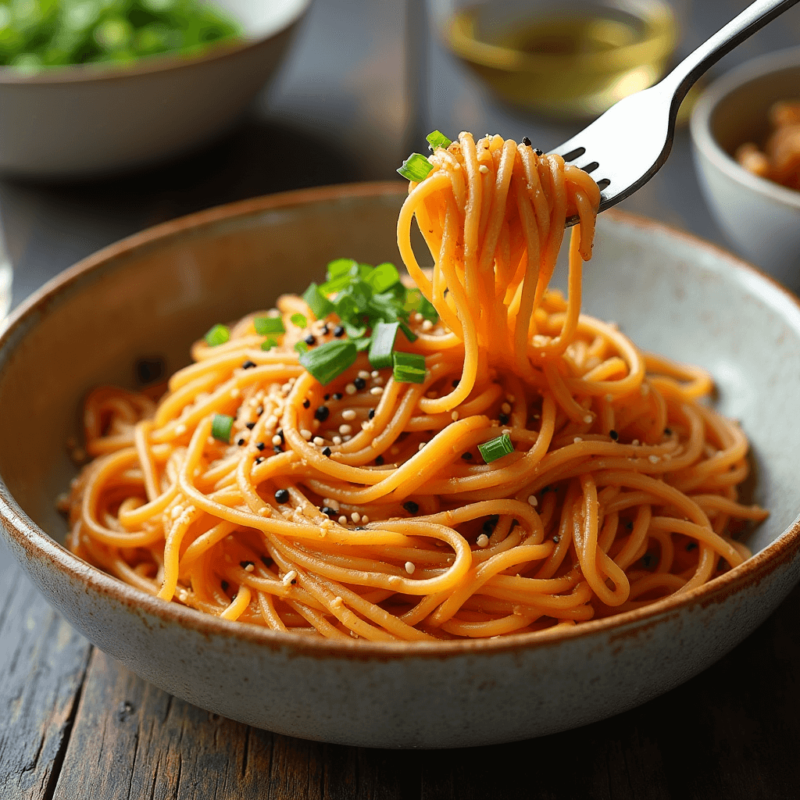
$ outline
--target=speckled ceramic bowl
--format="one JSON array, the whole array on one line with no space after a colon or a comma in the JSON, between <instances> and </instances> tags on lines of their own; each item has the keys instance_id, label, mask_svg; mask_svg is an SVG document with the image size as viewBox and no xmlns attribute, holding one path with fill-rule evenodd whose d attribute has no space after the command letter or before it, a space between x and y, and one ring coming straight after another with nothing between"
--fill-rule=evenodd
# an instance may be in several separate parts
<instances>
[{"instance_id":1,"label":"speckled ceramic bowl","mask_svg":"<svg viewBox=\"0 0 800 800\"><path fill-rule=\"evenodd\" d=\"M151 230L113 246L64 273L16 311L0 341L0 506L7 545L48 600L93 642L147 680L198 705L237 720L292 735L340 743L387 747L448 747L495 743L546 734L591 722L635 706L681 683L729 651L774 610L800 577L800 485L797 480L800 428L796 423L800 373L800 309L795 298L735 258L707 244L648 221L609 212L601 216L595 259L586 270L585 306L590 313L617 321L645 348L705 365L718 380L720 410L741 420L753 446L757 498L772 515L749 539L756 556L718 580L683 596L564 632L481 641L396 645L318 641L225 621L149 597L75 558L61 546L66 528L54 502L74 472L62 443L76 430L81 397L99 382L133 383L138 358L163 356L170 371L186 363L189 344L217 320L233 318L287 290L302 290L333 257L346 255L374 262L396 257L395 220L404 187L392 184L326 188L258 199L198 214Z\"/></svg>"}]
</instances>

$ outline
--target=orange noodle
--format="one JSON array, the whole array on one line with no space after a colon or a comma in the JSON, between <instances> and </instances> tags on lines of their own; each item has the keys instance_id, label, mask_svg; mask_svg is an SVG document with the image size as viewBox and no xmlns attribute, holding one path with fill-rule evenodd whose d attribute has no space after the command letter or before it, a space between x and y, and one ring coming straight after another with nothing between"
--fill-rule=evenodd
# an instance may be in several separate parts
<instances>
[{"instance_id":1,"label":"orange noodle","mask_svg":"<svg viewBox=\"0 0 800 800\"><path fill-rule=\"evenodd\" d=\"M90 393L85 408L86 451L93 459L74 482L68 503L71 548L78 555L147 593L231 620L343 640L410 641L531 633L627 611L700 586L749 557L737 535L767 513L739 501L739 486L748 474L746 438L738 426L699 402L713 387L705 371L642 353L616 326L581 314L581 269L590 256L600 192L591 177L560 159L493 135L477 141L464 132L457 141L435 149L420 181L412 181L398 220L399 253L426 303L427 315L412 311L394 344L395 354L416 354L424 369L416 383L388 365L376 369L364 348L342 372L323 385L300 353L349 340L329 302L317 320L310 299L283 295L275 310L247 316L230 328L228 340L194 344L192 365L176 373L157 405L137 394L104 387ZM580 218L570 237L568 294L548 289L568 217ZM431 252L434 269L420 269L409 239L415 220ZM264 315L282 330L270 337L263 332Z\"/></svg>"}]
</instances>

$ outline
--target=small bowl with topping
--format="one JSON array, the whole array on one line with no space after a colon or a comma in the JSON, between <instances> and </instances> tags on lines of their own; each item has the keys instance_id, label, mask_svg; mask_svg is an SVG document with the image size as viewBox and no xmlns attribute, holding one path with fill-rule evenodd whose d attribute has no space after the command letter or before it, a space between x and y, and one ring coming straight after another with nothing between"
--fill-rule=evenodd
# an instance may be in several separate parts
<instances>
[{"instance_id":1,"label":"small bowl with topping","mask_svg":"<svg viewBox=\"0 0 800 800\"><path fill-rule=\"evenodd\" d=\"M719 225L737 249L754 263L769 272L794 291L800 290L800 48L792 48L752 60L723 76L708 88L695 107L691 123L695 162L704 195Z\"/></svg>"},{"instance_id":2,"label":"small bowl with topping","mask_svg":"<svg viewBox=\"0 0 800 800\"><path fill-rule=\"evenodd\" d=\"M39 179L67 179L93 177L137 168L203 145L230 127L281 63L295 27L309 6L311 0L104 0L29 0L0 5L0 172L9 176Z\"/></svg>"}]
</instances>

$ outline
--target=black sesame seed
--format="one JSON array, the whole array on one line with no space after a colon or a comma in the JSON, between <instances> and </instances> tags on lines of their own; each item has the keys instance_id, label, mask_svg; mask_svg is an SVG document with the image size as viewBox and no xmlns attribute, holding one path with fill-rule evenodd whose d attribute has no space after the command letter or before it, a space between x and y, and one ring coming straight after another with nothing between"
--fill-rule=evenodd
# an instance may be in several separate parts
<instances>
[{"instance_id":1,"label":"black sesame seed","mask_svg":"<svg viewBox=\"0 0 800 800\"><path fill-rule=\"evenodd\" d=\"M284 433L282 429L278 429L276 434L280 437L282 444L285 444L285 438Z\"/></svg>"},{"instance_id":2,"label":"black sesame seed","mask_svg":"<svg viewBox=\"0 0 800 800\"><path fill-rule=\"evenodd\" d=\"M419 510L419 506L416 502L412 501L406 501L403 505L404 509L411 514L416 514Z\"/></svg>"},{"instance_id":3,"label":"black sesame seed","mask_svg":"<svg viewBox=\"0 0 800 800\"><path fill-rule=\"evenodd\" d=\"M362 378L358 377L353 381L354 385L357 390L363 390L366 386L366 381Z\"/></svg>"},{"instance_id":4,"label":"black sesame seed","mask_svg":"<svg viewBox=\"0 0 800 800\"><path fill-rule=\"evenodd\" d=\"M375 459L375 464L379 466L383 465L384 463L384 458L382 455L378 455Z\"/></svg>"},{"instance_id":5,"label":"black sesame seed","mask_svg":"<svg viewBox=\"0 0 800 800\"><path fill-rule=\"evenodd\" d=\"M279 445L275 445L274 447L273 445L273 451L276 453L281 453L283 452L283 448Z\"/></svg>"},{"instance_id":6,"label":"black sesame seed","mask_svg":"<svg viewBox=\"0 0 800 800\"><path fill-rule=\"evenodd\" d=\"M343 326L339 325L334 330L334 337L339 338L343 336L345 332L345 330Z\"/></svg>"},{"instance_id":7,"label":"black sesame seed","mask_svg":"<svg viewBox=\"0 0 800 800\"><path fill-rule=\"evenodd\" d=\"M617 431L613 429L609 431L609 433L610 438L614 441L618 441L619 437L619 435Z\"/></svg>"},{"instance_id":8,"label":"black sesame seed","mask_svg":"<svg viewBox=\"0 0 800 800\"><path fill-rule=\"evenodd\" d=\"M264 442L260 442L256 444L256 447L259 451L263 451L264 450L266 446Z\"/></svg>"},{"instance_id":9,"label":"black sesame seed","mask_svg":"<svg viewBox=\"0 0 800 800\"><path fill-rule=\"evenodd\" d=\"M453 388L457 388L459 386L460 382L460 380L458 379L454 379L451 384Z\"/></svg>"},{"instance_id":10,"label":"black sesame seed","mask_svg":"<svg viewBox=\"0 0 800 800\"><path fill-rule=\"evenodd\" d=\"M468 452L464 452L460 457L464 460L472 460L473 456L472 453Z\"/></svg>"},{"instance_id":11,"label":"black sesame seed","mask_svg":"<svg viewBox=\"0 0 800 800\"><path fill-rule=\"evenodd\" d=\"M257 465L263 462L266 459L263 457L257 457L254 463Z\"/></svg>"},{"instance_id":12,"label":"black sesame seed","mask_svg":"<svg viewBox=\"0 0 800 800\"><path fill-rule=\"evenodd\" d=\"M246 440L243 438L239 438L236 442L238 446L242 446L245 444Z\"/></svg>"},{"instance_id":13,"label":"black sesame seed","mask_svg":"<svg viewBox=\"0 0 800 800\"><path fill-rule=\"evenodd\" d=\"M507 425L509 422L509 415L504 413L501 413L498 418L499 423L502 425Z\"/></svg>"},{"instance_id":14,"label":"black sesame seed","mask_svg":"<svg viewBox=\"0 0 800 800\"><path fill-rule=\"evenodd\" d=\"M244 560L240 562L240 566L244 569L247 569L248 566L254 566L254 562L248 560Z\"/></svg>"},{"instance_id":15,"label":"black sesame seed","mask_svg":"<svg viewBox=\"0 0 800 800\"><path fill-rule=\"evenodd\" d=\"M329 416L330 412L328 407L324 405L320 405L316 410L314 416L318 421L323 422L327 420Z\"/></svg>"},{"instance_id":16,"label":"black sesame seed","mask_svg":"<svg viewBox=\"0 0 800 800\"><path fill-rule=\"evenodd\" d=\"M227 592L229 587L229 583L225 580L221 580L221 587L223 591L223 592Z\"/></svg>"},{"instance_id":17,"label":"black sesame seed","mask_svg":"<svg viewBox=\"0 0 800 800\"><path fill-rule=\"evenodd\" d=\"M695 542L689 542L686 546L686 551L689 552L697 548L698 544Z\"/></svg>"},{"instance_id":18,"label":"black sesame seed","mask_svg":"<svg viewBox=\"0 0 800 800\"><path fill-rule=\"evenodd\" d=\"M543 151L541 149L537 148L534 151L537 156L541 156L543 155Z\"/></svg>"},{"instance_id":19,"label":"black sesame seed","mask_svg":"<svg viewBox=\"0 0 800 800\"><path fill-rule=\"evenodd\" d=\"M308 409L310 406L310 401L307 397L303 402L303 408Z\"/></svg>"},{"instance_id":20,"label":"black sesame seed","mask_svg":"<svg viewBox=\"0 0 800 800\"><path fill-rule=\"evenodd\" d=\"M321 330L322 335L328 335L330 330L328 323L324 324Z\"/></svg>"},{"instance_id":21,"label":"black sesame seed","mask_svg":"<svg viewBox=\"0 0 800 800\"><path fill-rule=\"evenodd\" d=\"M373 419L375 415L375 409L370 409L368 416L369 419Z\"/></svg>"},{"instance_id":22,"label":"black sesame seed","mask_svg":"<svg viewBox=\"0 0 800 800\"><path fill-rule=\"evenodd\" d=\"M322 450L322 454L327 457L329 457L332 453L332 449L328 446L327 446Z\"/></svg>"},{"instance_id":23,"label":"black sesame seed","mask_svg":"<svg viewBox=\"0 0 800 800\"><path fill-rule=\"evenodd\" d=\"M669 428L665 428L664 431L664 435L669 436L673 435L672 434L672 430Z\"/></svg>"},{"instance_id":24,"label":"black sesame seed","mask_svg":"<svg viewBox=\"0 0 800 800\"><path fill-rule=\"evenodd\" d=\"M321 510L323 514L324 514L331 518L335 516L337 512L332 508L327 506L323 506Z\"/></svg>"},{"instance_id":25,"label":"black sesame seed","mask_svg":"<svg viewBox=\"0 0 800 800\"><path fill-rule=\"evenodd\" d=\"M306 336L304 340L307 345L312 346L316 344L316 337L312 334L310 334Z\"/></svg>"},{"instance_id":26,"label":"black sesame seed","mask_svg":"<svg viewBox=\"0 0 800 800\"><path fill-rule=\"evenodd\" d=\"M523 144L529 147L531 147L532 144L530 139L528 138L530 137L525 136L522 140Z\"/></svg>"},{"instance_id":27,"label":"black sesame seed","mask_svg":"<svg viewBox=\"0 0 800 800\"><path fill-rule=\"evenodd\" d=\"M251 360L247 360L241 365L244 370L256 367L256 363Z\"/></svg>"},{"instance_id":28,"label":"black sesame seed","mask_svg":"<svg viewBox=\"0 0 800 800\"><path fill-rule=\"evenodd\" d=\"M284 489L278 489L274 495L276 501L282 504L288 501L290 496L288 490Z\"/></svg>"},{"instance_id":29,"label":"black sesame seed","mask_svg":"<svg viewBox=\"0 0 800 800\"><path fill-rule=\"evenodd\" d=\"M337 392L332 395L332 399L336 401L339 401L343 399L343 397L342 393Z\"/></svg>"},{"instance_id":30,"label":"black sesame seed","mask_svg":"<svg viewBox=\"0 0 800 800\"><path fill-rule=\"evenodd\" d=\"M254 422L249 422L245 424L245 426L248 430L252 430L255 426L256 423Z\"/></svg>"}]
</instances>

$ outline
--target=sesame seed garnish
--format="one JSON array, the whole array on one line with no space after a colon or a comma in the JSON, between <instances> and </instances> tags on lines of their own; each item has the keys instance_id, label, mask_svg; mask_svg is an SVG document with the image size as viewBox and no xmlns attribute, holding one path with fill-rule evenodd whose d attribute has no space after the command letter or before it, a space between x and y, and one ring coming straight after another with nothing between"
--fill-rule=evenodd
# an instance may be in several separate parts
<instances>
[{"instance_id":1,"label":"sesame seed garnish","mask_svg":"<svg viewBox=\"0 0 800 800\"><path fill-rule=\"evenodd\" d=\"M375 386L383 386L385 382L383 376L379 376L372 379L374 380L372 381Z\"/></svg>"},{"instance_id":2,"label":"sesame seed garnish","mask_svg":"<svg viewBox=\"0 0 800 800\"><path fill-rule=\"evenodd\" d=\"M348 424L343 424L339 426L339 432L343 435L350 434L352 431L352 427Z\"/></svg>"},{"instance_id":3,"label":"sesame seed garnish","mask_svg":"<svg viewBox=\"0 0 800 800\"><path fill-rule=\"evenodd\" d=\"M341 436L336 435L332 437L332 443L336 446L337 446L341 445L343 441Z\"/></svg>"},{"instance_id":4,"label":"sesame seed garnish","mask_svg":"<svg viewBox=\"0 0 800 800\"><path fill-rule=\"evenodd\" d=\"M612 428L609 432L609 434L610 438L614 441L618 441L619 437L619 435L617 431L613 429Z\"/></svg>"},{"instance_id":5,"label":"sesame seed garnish","mask_svg":"<svg viewBox=\"0 0 800 800\"><path fill-rule=\"evenodd\" d=\"M258 442L256 445L256 449L259 451L263 451L264 450L266 446L264 442Z\"/></svg>"},{"instance_id":6,"label":"sesame seed garnish","mask_svg":"<svg viewBox=\"0 0 800 800\"><path fill-rule=\"evenodd\" d=\"M282 583L287 586L294 583L298 575L298 574L295 570L291 570L282 577Z\"/></svg>"},{"instance_id":7,"label":"sesame seed garnish","mask_svg":"<svg viewBox=\"0 0 800 800\"><path fill-rule=\"evenodd\" d=\"M411 514L416 514L419 510L419 505L415 502L410 500L403 503L403 508Z\"/></svg>"},{"instance_id":8,"label":"sesame seed garnish","mask_svg":"<svg viewBox=\"0 0 800 800\"><path fill-rule=\"evenodd\" d=\"M312 432L306 429L301 429L300 432L301 436L307 441L311 440L312 436Z\"/></svg>"},{"instance_id":9,"label":"sesame seed garnish","mask_svg":"<svg viewBox=\"0 0 800 800\"><path fill-rule=\"evenodd\" d=\"M287 489L279 489L275 491L274 496L276 501L281 504L288 502L290 496Z\"/></svg>"},{"instance_id":10,"label":"sesame seed garnish","mask_svg":"<svg viewBox=\"0 0 800 800\"><path fill-rule=\"evenodd\" d=\"M330 331L329 325L326 323L322 326L321 330L321 334L324 335L328 335Z\"/></svg>"},{"instance_id":11,"label":"sesame seed garnish","mask_svg":"<svg viewBox=\"0 0 800 800\"><path fill-rule=\"evenodd\" d=\"M342 515L338 517L338 521L340 525L346 525L348 521L346 516Z\"/></svg>"},{"instance_id":12,"label":"sesame seed garnish","mask_svg":"<svg viewBox=\"0 0 800 800\"><path fill-rule=\"evenodd\" d=\"M451 414L451 420L455 422L459 419L459 412L454 410Z\"/></svg>"},{"instance_id":13,"label":"sesame seed garnish","mask_svg":"<svg viewBox=\"0 0 800 800\"><path fill-rule=\"evenodd\" d=\"M345 387L345 392L347 395L351 395L355 394L357 390L355 385L352 383L348 383Z\"/></svg>"},{"instance_id":14,"label":"sesame seed garnish","mask_svg":"<svg viewBox=\"0 0 800 800\"><path fill-rule=\"evenodd\" d=\"M310 401L307 397L303 402L303 408L308 409L310 406Z\"/></svg>"},{"instance_id":15,"label":"sesame seed garnish","mask_svg":"<svg viewBox=\"0 0 800 800\"><path fill-rule=\"evenodd\" d=\"M316 344L316 337L312 334L310 334L305 337L304 341L308 346L312 346Z\"/></svg>"},{"instance_id":16,"label":"sesame seed garnish","mask_svg":"<svg viewBox=\"0 0 800 800\"><path fill-rule=\"evenodd\" d=\"M345 330L343 326L339 325L334 330L334 337L339 338L343 336L345 332Z\"/></svg>"},{"instance_id":17,"label":"sesame seed garnish","mask_svg":"<svg viewBox=\"0 0 800 800\"><path fill-rule=\"evenodd\" d=\"M360 370L358 373L358 377L363 379L366 380L370 378L371 376L369 371L364 370Z\"/></svg>"},{"instance_id":18,"label":"sesame seed garnish","mask_svg":"<svg viewBox=\"0 0 800 800\"><path fill-rule=\"evenodd\" d=\"M661 460L659 456L654 454L648 457L649 462L654 464L659 463L660 459Z\"/></svg>"},{"instance_id":19,"label":"sesame seed garnish","mask_svg":"<svg viewBox=\"0 0 800 800\"><path fill-rule=\"evenodd\" d=\"M382 395L383 391L383 387L379 386L375 386L370 389L370 394L376 396Z\"/></svg>"},{"instance_id":20,"label":"sesame seed garnish","mask_svg":"<svg viewBox=\"0 0 800 800\"><path fill-rule=\"evenodd\" d=\"M580 443L584 440L580 437L575 437L573 441L577 444L578 443Z\"/></svg>"},{"instance_id":21,"label":"sesame seed garnish","mask_svg":"<svg viewBox=\"0 0 800 800\"><path fill-rule=\"evenodd\" d=\"M351 440L353 436L348 434L343 436L343 442L347 442Z\"/></svg>"},{"instance_id":22,"label":"sesame seed garnish","mask_svg":"<svg viewBox=\"0 0 800 800\"><path fill-rule=\"evenodd\" d=\"M638 439L634 439L631 444L634 446L638 446L640 443Z\"/></svg>"},{"instance_id":23,"label":"sesame seed garnish","mask_svg":"<svg viewBox=\"0 0 800 800\"><path fill-rule=\"evenodd\" d=\"M241 393L239 388L237 387L233 387L230 391L229 393L230 397L234 399L239 397Z\"/></svg>"},{"instance_id":24,"label":"sesame seed garnish","mask_svg":"<svg viewBox=\"0 0 800 800\"><path fill-rule=\"evenodd\" d=\"M255 426L255 422L249 422L245 424L245 426L248 430L252 430Z\"/></svg>"},{"instance_id":25,"label":"sesame seed garnish","mask_svg":"<svg viewBox=\"0 0 800 800\"><path fill-rule=\"evenodd\" d=\"M501 407L501 411L505 414L510 414L511 412L511 408L510 404L506 402L507 403L503 403Z\"/></svg>"},{"instance_id":26,"label":"sesame seed garnish","mask_svg":"<svg viewBox=\"0 0 800 800\"><path fill-rule=\"evenodd\" d=\"M336 512L333 508L325 504L321 509L322 513L329 517L335 516Z\"/></svg>"},{"instance_id":27,"label":"sesame seed garnish","mask_svg":"<svg viewBox=\"0 0 800 800\"><path fill-rule=\"evenodd\" d=\"M327 457L329 457L332 453L332 449L328 446L327 446L322 450L322 454Z\"/></svg>"},{"instance_id":28,"label":"sesame seed garnish","mask_svg":"<svg viewBox=\"0 0 800 800\"><path fill-rule=\"evenodd\" d=\"M507 425L509 421L509 416L505 413L501 413L498 417L498 421L500 425Z\"/></svg>"},{"instance_id":29,"label":"sesame seed garnish","mask_svg":"<svg viewBox=\"0 0 800 800\"><path fill-rule=\"evenodd\" d=\"M339 401L343 399L343 397L342 393L338 392L337 392L332 395L332 399L336 401ZM326 394L326 400L328 396Z\"/></svg>"},{"instance_id":30,"label":"sesame seed garnish","mask_svg":"<svg viewBox=\"0 0 800 800\"><path fill-rule=\"evenodd\" d=\"M525 146L530 147L532 146L532 143L529 137L525 136L524 138L523 136L522 142Z\"/></svg>"},{"instance_id":31,"label":"sesame seed garnish","mask_svg":"<svg viewBox=\"0 0 800 800\"><path fill-rule=\"evenodd\" d=\"M254 569L254 563L251 561L245 561L240 561L240 565L246 572L252 572Z\"/></svg>"},{"instance_id":32,"label":"sesame seed garnish","mask_svg":"<svg viewBox=\"0 0 800 800\"><path fill-rule=\"evenodd\" d=\"M410 561L405 563L405 571L410 575L414 574L415 570L415 565L411 562Z\"/></svg>"},{"instance_id":33,"label":"sesame seed garnish","mask_svg":"<svg viewBox=\"0 0 800 800\"><path fill-rule=\"evenodd\" d=\"M343 601L342 597L338 596L336 596L331 603L331 608L338 608L342 606L343 605Z\"/></svg>"},{"instance_id":34,"label":"sesame seed garnish","mask_svg":"<svg viewBox=\"0 0 800 800\"><path fill-rule=\"evenodd\" d=\"M375 414L375 409L373 408L369 410L368 419L371 420L374 418Z\"/></svg>"},{"instance_id":35,"label":"sesame seed garnish","mask_svg":"<svg viewBox=\"0 0 800 800\"><path fill-rule=\"evenodd\" d=\"M587 424L591 424L593 420L593 416L590 414L588 414L584 416L583 421Z\"/></svg>"},{"instance_id":36,"label":"sesame seed garnish","mask_svg":"<svg viewBox=\"0 0 800 800\"><path fill-rule=\"evenodd\" d=\"M357 390L361 390L365 388L366 384L365 379L359 376L353 381L354 385Z\"/></svg>"},{"instance_id":37,"label":"sesame seed garnish","mask_svg":"<svg viewBox=\"0 0 800 800\"><path fill-rule=\"evenodd\" d=\"M482 533L477 538L476 542L479 547L484 548L489 544L489 539L486 535Z\"/></svg>"},{"instance_id":38,"label":"sesame seed garnish","mask_svg":"<svg viewBox=\"0 0 800 800\"><path fill-rule=\"evenodd\" d=\"M265 459L266 458L260 456L255 459L254 463L257 465L263 462Z\"/></svg>"},{"instance_id":39,"label":"sesame seed garnish","mask_svg":"<svg viewBox=\"0 0 800 800\"><path fill-rule=\"evenodd\" d=\"M316 419L322 422L326 421L330 413L328 407L324 405L320 405L316 410L314 415Z\"/></svg>"},{"instance_id":40,"label":"sesame seed garnish","mask_svg":"<svg viewBox=\"0 0 800 800\"><path fill-rule=\"evenodd\" d=\"M347 409L342 412L342 418L349 421L355 419L356 415L355 410L351 409Z\"/></svg>"},{"instance_id":41,"label":"sesame seed garnish","mask_svg":"<svg viewBox=\"0 0 800 800\"><path fill-rule=\"evenodd\" d=\"M488 174L489 170L488 166L484 164L479 165L479 171L483 174Z\"/></svg>"},{"instance_id":42,"label":"sesame seed garnish","mask_svg":"<svg viewBox=\"0 0 800 800\"><path fill-rule=\"evenodd\" d=\"M421 327L423 331L429 331L433 328L433 324L431 320L424 320Z\"/></svg>"},{"instance_id":43,"label":"sesame seed garnish","mask_svg":"<svg viewBox=\"0 0 800 800\"><path fill-rule=\"evenodd\" d=\"M321 437L317 436L313 438L313 444L320 447L324 445L324 439Z\"/></svg>"},{"instance_id":44,"label":"sesame seed garnish","mask_svg":"<svg viewBox=\"0 0 800 800\"><path fill-rule=\"evenodd\" d=\"M381 375L380 374L378 370L372 370L370 374L371 377L373 378L377 378Z\"/></svg>"},{"instance_id":45,"label":"sesame seed garnish","mask_svg":"<svg viewBox=\"0 0 800 800\"><path fill-rule=\"evenodd\" d=\"M370 519L366 514L361 516L361 521L364 525L365 524L369 523Z\"/></svg>"},{"instance_id":46,"label":"sesame seed garnish","mask_svg":"<svg viewBox=\"0 0 800 800\"><path fill-rule=\"evenodd\" d=\"M228 589L229 589L229 585L228 581L222 579L221 583L221 587L223 591L223 592L227 593Z\"/></svg>"},{"instance_id":47,"label":"sesame seed garnish","mask_svg":"<svg viewBox=\"0 0 800 800\"><path fill-rule=\"evenodd\" d=\"M351 513L351 521L357 524L361 522L361 516L359 512L355 511Z\"/></svg>"},{"instance_id":48,"label":"sesame seed garnish","mask_svg":"<svg viewBox=\"0 0 800 800\"><path fill-rule=\"evenodd\" d=\"M242 365L242 369L246 369L245 370L256 367L256 363L251 360L247 359L249 360L244 361Z\"/></svg>"},{"instance_id":49,"label":"sesame seed garnish","mask_svg":"<svg viewBox=\"0 0 800 800\"><path fill-rule=\"evenodd\" d=\"M418 446L418 451L420 451L425 447L426 443L427 442L420 442Z\"/></svg>"}]
</instances>

